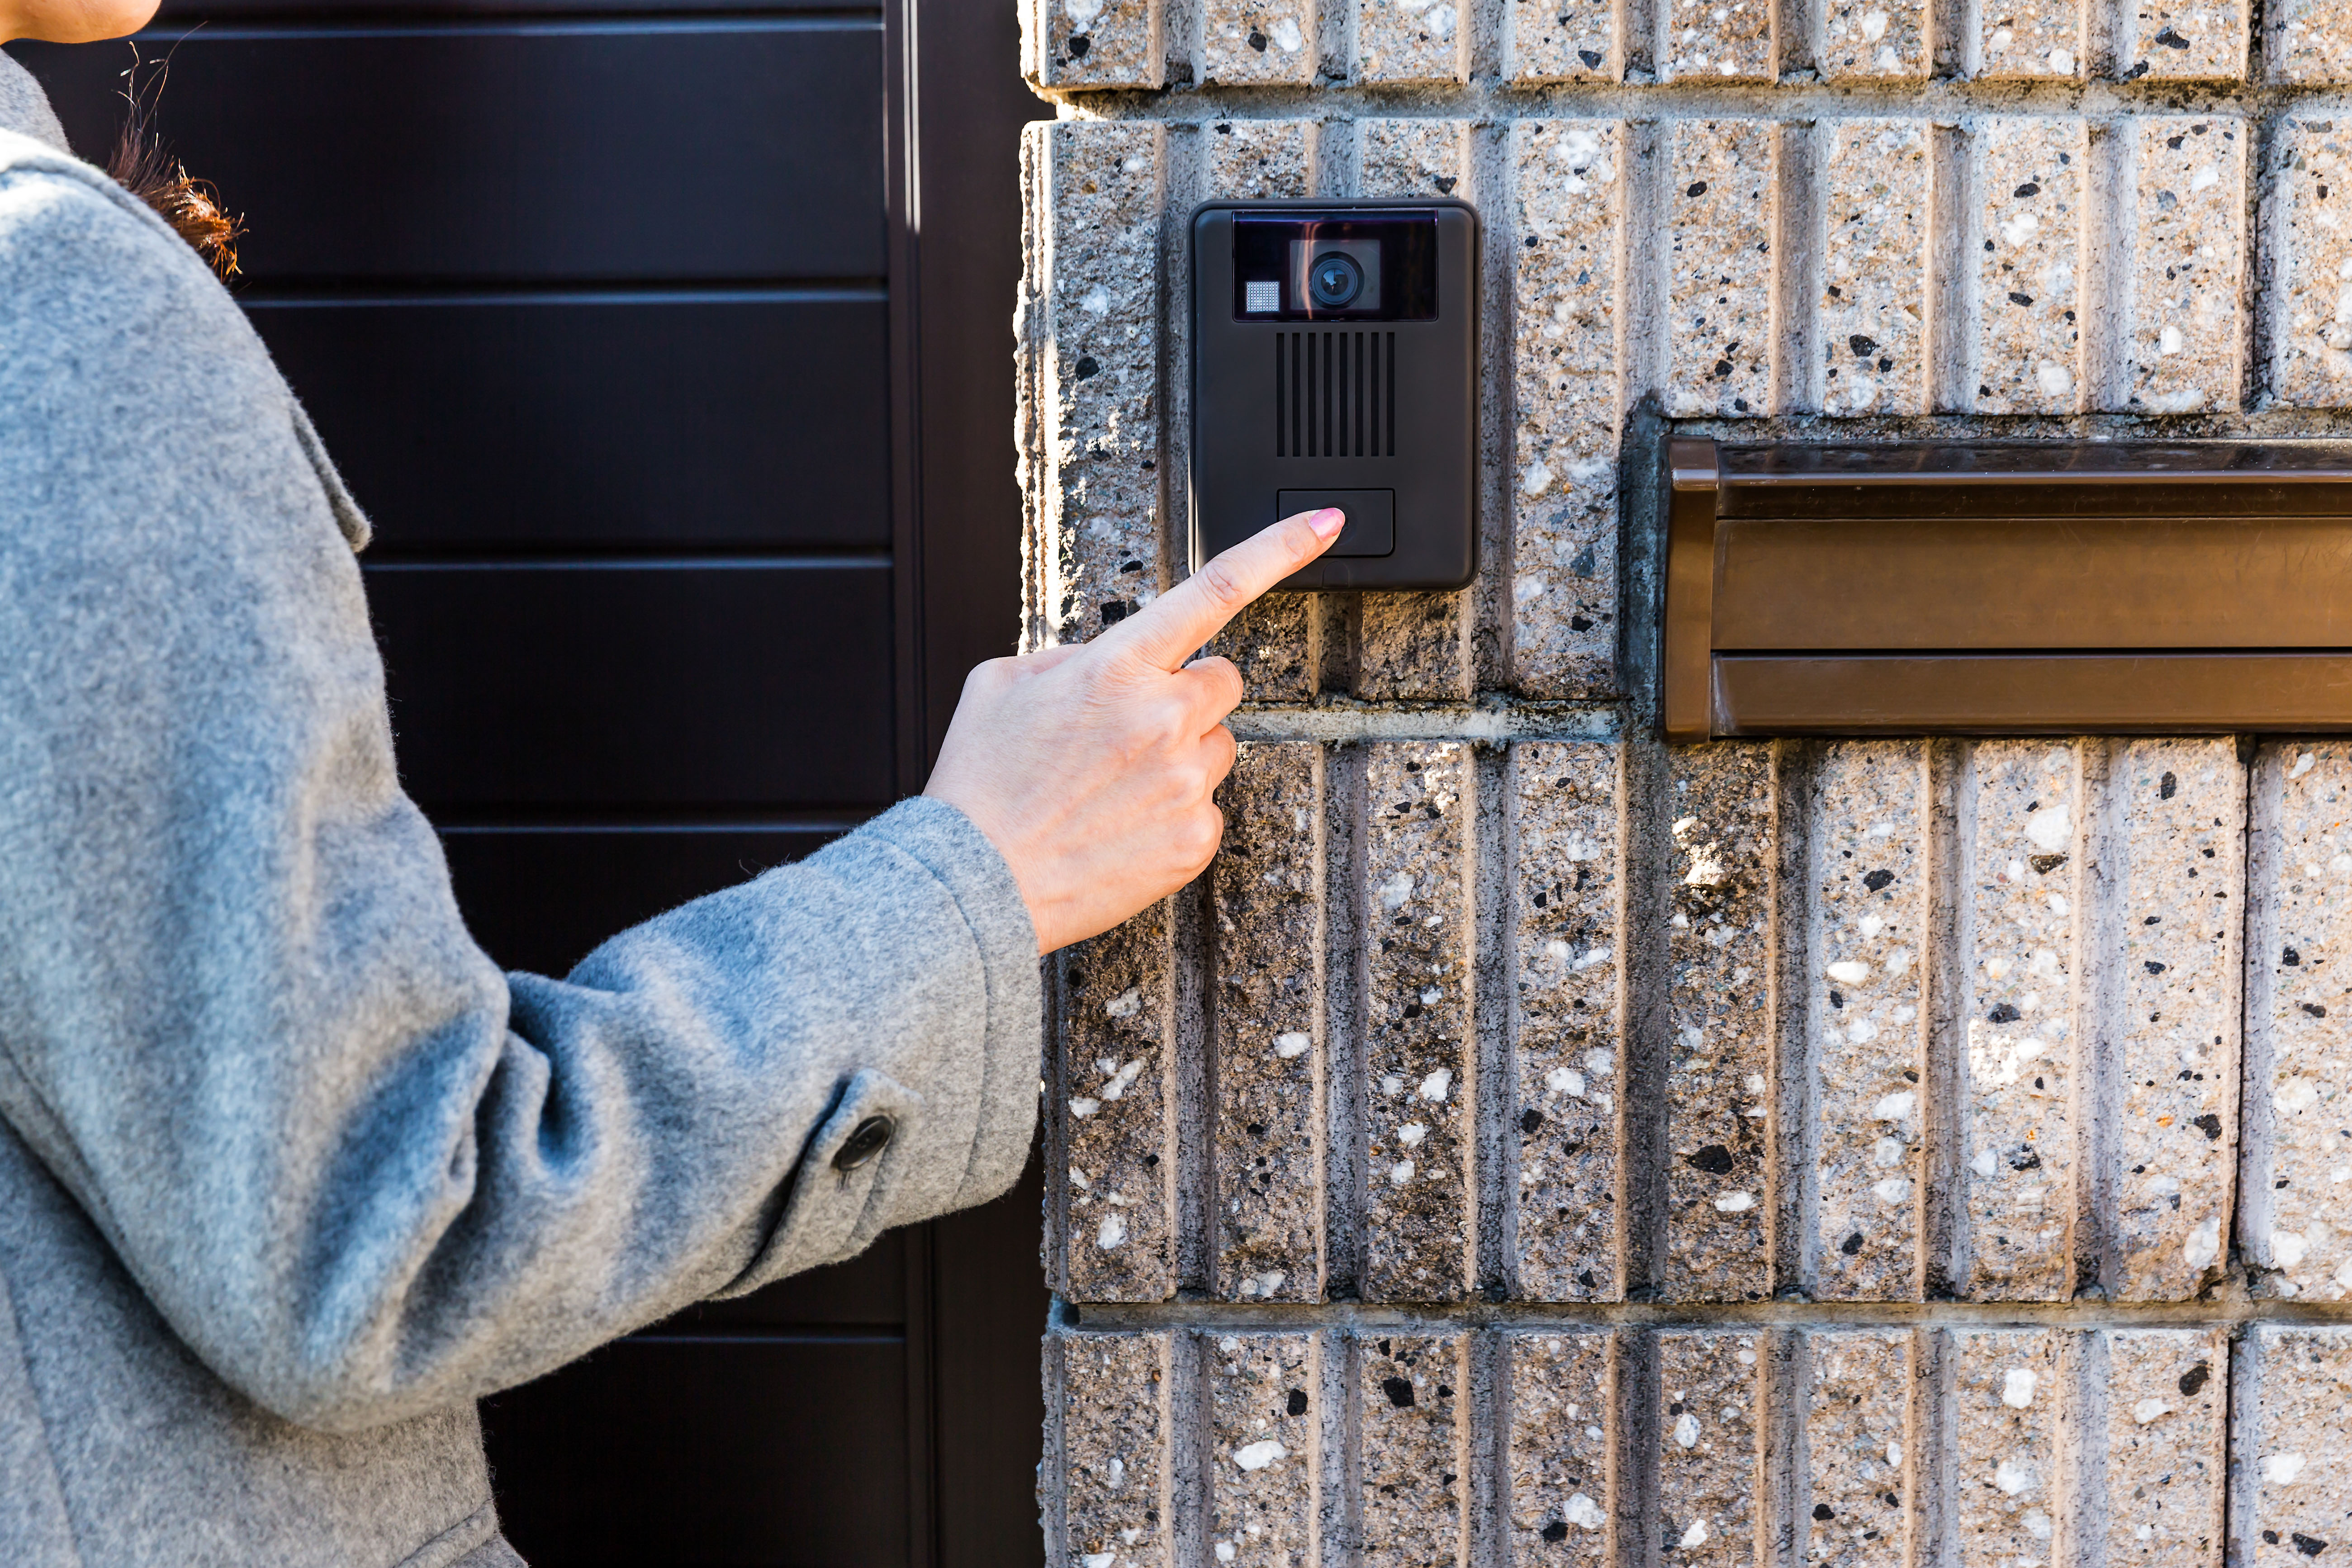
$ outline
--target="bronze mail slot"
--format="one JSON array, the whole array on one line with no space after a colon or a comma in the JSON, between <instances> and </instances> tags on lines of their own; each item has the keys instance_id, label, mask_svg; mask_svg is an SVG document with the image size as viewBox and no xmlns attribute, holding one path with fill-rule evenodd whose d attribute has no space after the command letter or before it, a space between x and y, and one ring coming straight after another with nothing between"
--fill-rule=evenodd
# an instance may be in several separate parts
<instances>
[{"instance_id":1,"label":"bronze mail slot","mask_svg":"<svg viewBox=\"0 0 2352 1568\"><path fill-rule=\"evenodd\" d=\"M2144 732L2352 730L2352 445L2198 442L1730 447L1706 440L1671 440L1664 458L1670 507L1664 642L1664 720L1669 740L1790 734Z\"/></svg>"}]
</instances>

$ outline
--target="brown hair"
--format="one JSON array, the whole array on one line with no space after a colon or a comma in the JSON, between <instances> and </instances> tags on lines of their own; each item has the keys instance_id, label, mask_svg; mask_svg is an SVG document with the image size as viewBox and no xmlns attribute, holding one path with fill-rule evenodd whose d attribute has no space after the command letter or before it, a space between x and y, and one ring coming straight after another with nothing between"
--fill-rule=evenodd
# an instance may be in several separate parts
<instances>
[{"instance_id":1,"label":"brown hair","mask_svg":"<svg viewBox=\"0 0 2352 1568\"><path fill-rule=\"evenodd\" d=\"M106 169L110 175L160 216L225 281L237 273L236 245L244 231L241 218L226 214L212 184L191 177L181 162L167 152L153 124L154 110L168 75L169 58L158 63L153 75L143 83L140 76L142 63L133 46L133 67L125 73L125 118Z\"/></svg>"}]
</instances>

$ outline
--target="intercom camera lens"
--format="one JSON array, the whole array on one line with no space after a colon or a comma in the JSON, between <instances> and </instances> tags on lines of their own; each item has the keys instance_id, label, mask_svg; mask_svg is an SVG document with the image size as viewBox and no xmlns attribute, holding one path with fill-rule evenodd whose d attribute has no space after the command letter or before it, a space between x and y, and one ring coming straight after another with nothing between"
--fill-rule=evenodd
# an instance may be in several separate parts
<instances>
[{"instance_id":1,"label":"intercom camera lens","mask_svg":"<svg viewBox=\"0 0 2352 1568\"><path fill-rule=\"evenodd\" d=\"M1355 300L1362 288L1363 277L1360 268L1351 257L1334 251L1316 258L1308 271L1309 292L1315 304L1327 309L1343 308Z\"/></svg>"}]
</instances>

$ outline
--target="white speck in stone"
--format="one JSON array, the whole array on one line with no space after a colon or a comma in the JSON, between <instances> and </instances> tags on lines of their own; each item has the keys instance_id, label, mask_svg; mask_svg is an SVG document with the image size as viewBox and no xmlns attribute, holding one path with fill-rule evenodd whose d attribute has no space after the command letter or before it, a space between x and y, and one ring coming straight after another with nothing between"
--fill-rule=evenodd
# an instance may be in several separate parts
<instances>
[{"instance_id":1,"label":"white speck in stone","mask_svg":"<svg viewBox=\"0 0 2352 1568\"><path fill-rule=\"evenodd\" d=\"M2307 1238L2299 1232L2285 1230L2273 1231L2271 1238L2272 1260L2277 1268L2291 1268L2300 1264L2309 1250Z\"/></svg>"},{"instance_id":2,"label":"white speck in stone","mask_svg":"<svg viewBox=\"0 0 2352 1568\"><path fill-rule=\"evenodd\" d=\"M1549 487L1554 477L1551 469L1539 459L1532 464L1523 472L1519 487L1524 494L1532 497L1540 495Z\"/></svg>"},{"instance_id":3,"label":"white speck in stone","mask_svg":"<svg viewBox=\"0 0 2352 1568\"><path fill-rule=\"evenodd\" d=\"M1585 1435L1593 1441L1601 1441L1604 1436L1602 1429L1597 1426L1587 1426Z\"/></svg>"},{"instance_id":4,"label":"white speck in stone","mask_svg":"<svg viewBox=\"0 0 2352 1568\"><path fill-rule=\"evenodd\" d=\"M1110 307L1110 298L1106 288L1098 285L1089 289L1079 302L1081 309L1097 315L1107 314Z\"/></svg>"},{"instance_id":5,"label":"white speck in stone","mask_svg":"<svg viewBox=\"0 0 2352 1568\"><path fill-rule=\"evenodd\" d=\"M1989 39L1989 47L1995 52L2007 50L2014 41L2013 30L2006 26L1997 27Z\"/></svg>"},{"instance_id":6,"label":"white speck in stone","mask_svg":"<svg viewBox=\"0 0 2352 1568\"><path fill-rule=\"evenodd\" d=\"M1995 1486L2004 1493L2014 1496L2025 1490L2035 1483L2036 1474L2030 1463L2018 1458L2001 1459L1997 1466L1993 1479Z\"/></svg>"},{"instance_id":7,"label":"white speck in stone","mask_svg":"<svg viewBox=\"0 0 2352 1568\"><path fill-rule=\"evenodd\" d=\"M1900 70L1902 64L1901 58L1892 46L1881 45L1874 61L1881 70L1890 72Z\"/></svg>"},{"instance_id":8,"label":"white speck in stone","mask_svg":"<svg viewBox=\"0 0 2352 1568\"><path fill-rule=\"evenodd\" d=\"M2053 1523L2048 1514L2038 1509L2024 1514L2021 1521L2028 1533L2040 1540L2049 1541L2053 1533Z\"/></svg>"},{"instance_id":9,"label":"white speck in stone","mask_svg":"<svg viewBox=\"0 0 2352 1568\"><path fill-rule=\"evenodd\" d=\"M1265 1439L1234 1450L1234 1458L1238 1468L1244 1471L1256 1471L1266 1468L1286 1456L1286 1448L1276 1439Z\"/></svg>"},{"instance_id":10,"label":"white speck in stone","mask_svg":"<svg viewBox=\"0 0 2352 1568\"><path fill-rule=\"evenodd\" d=\"M1082 1190L1088 1190L1091 1186L1091 1181L1085 1171L1073 1166L1068 1173L1073 1185Z\"/></svg>"},{"instance_id":11,"label":"white speck in stone","mask_svg":"<svg viewBox=\"0 0 2352 1568\"><path fill-rule=\"evenodd\" d=\"M2016 1408L2026 1408L2032 1405L2038 1380L2037 1375L2032 1369L2011 1368L2005 1371L2001 1397L2002 1404Z\"/></svg>"},{"instance_id":12,"label":"white speck in stone","mask_svg":"<svg viewBox=\"0 0 2352 1568\"><path fill-rule=\"evenodd\" d=\"M1441 988L1433 986L1426 988L1420 993L1419 1001L1424 1006L1433 1005L1442 999L1443 993Z\"/></svg>"},{"instance_id":13,"label":"white speck in stone","mask_svg":"<svg viewBox=\"0 0 2352 1568\"><path fill-rule=\"evenodd\" d=\"M1118 1069L1099 1089L1099 1097L1105 1100L1114 1101L1121 1098L1127 1089L1130 1087L1145 1064L1139 1058L1128 1062Z\"/></svg>"},{"instance_id":14,"label":"white speck in stone","mask_svg":"<svg viewBox=\"0 0 2352 1568\"><path fill-rule=\"evenodd\" d=\"M1522 606L1539 597L1548 591L1549 584L1543 577L1534 574L1522 574L1515 579L1513 589L1514 604Z\"/></svg>"},{"instance_id":15,"label":"white speck in stone","mask_svg":"<svg viewBox=\"0 0 2352 1568\"><path fill-rule=\"evenodd\" d=\"M1413 881L1410 872L1399 871L1381 884L1377 891L1384 908L1393 911L1410 900L1413 889Z\"/></svg>"},{"instance_id":16,"label":"white speck in stone","mask_svg":"<svg viewBox=\"0 0 2352 1568\"><path fill-rule=\"evenodd\" d=\"M1273 1051L1279 1058L1291 1059L1306 1053L1312 1046L1311 1037L1308 1033L1294 1031L1276 1035L1274 1043Z\"/></svg>"},{"instance_id":17,"label":"white speck in stone","mask_svg":"<svg viewBox=\"0 0 2352 1568\"><path fill-rule=\"evenodd\" d=\"M1084 1097L1076 1097L1069 1101L1069 1108L1072 1115L1080 1118L1089 1116L1100 1109L1100 1102L1095 1099Z\"/></svg>"},{"instance_id":18,"label":"white speck in stone","mask_svg":"<svg viewBox=\"0 0 2352 1568\"><path fill-rule=\"evenodd\" d=\"M1997 1154L1992 1149L1987 1148L1979 1152L1970 1161L1970 1168L1975 1174L1983 1178L1990 1178L1995 1175L1997 1167Z\"/></svg>"},{"instance_id":19,"label":"white speck in stone","mask_svg":"<svg viewBox=\"0 0 2352 1568\"><path fill-rule=\"evenodd\" d=\"M1585 1068L1595 1077L1607 1077L1613 1071L1613 1053L1606 1049L1594 1049L1588 1052L1585 1058Z\"/></svg>"},{"instance_id":20,"label":"white speck in stone","mask_svg":"<svg viewBox=\"0 0 2352 1568\"><path fill-rule=\"evenodd\" d=\"M1874 44L1884 37L1888 25L1888 16L1883 10L1873 10L1864 15L1860 22L1860 32L1866 42Z\"/></svg>"},{"instance_id":21,"label":"white speck in stone","mask_svg":"<svg viewBox=\"0 0 2352 1568\"><path fill-rule=\"evenodd\" d=\"M2185 344L2184 336L2177 326L2168 323L2160 329L2158 335L2158 350L2161 354L2169 355L2179 353Z\"/></svg>"},{"instance_id":22,"label":"white speck in stone","mask_svg":"<svg viewBox=\"0 0 2352 1568\"><path fill-rule=\"evenodd\" d=\"M1410 1183L1415 1173L1414 1162L1406 1160L1398 1162L1389 1171L1389 1178L1392 1186L1402 1186Z\"/></svg>"},{"instance_id":23,"label":"white speck in stone","mask_svg":"<svg viewBox=\"0 0 2352 1568\"><path fill-rule=\"evenodd\" d=\"M1750 1073L1744 1077L1743 1085L1745 1091L1750 1094L1762 1094L1768 1086L1762 1074Z\"/></svg>"},{"instance_id":24,"label":"white speck in stone","mask_svg":"<svg viewBox=\"0 0 2352 1568\"><path fill-rule=\"evenodd\" d=\"M1854 960L1845 960L1830 964L1827 969L1828 977L1845 984L1858 985L1865 982L1871 974L1871 966L1866 963Z\"/></svg>"},{"instance_id":25,"label":"white speck in stone","mask_svg":"<svg viewBox=\"0 0 2352 1568\"><path fill-rule=\"evenodd\" d=\"M2265 1482L2276 1485L2294 1484L2306 1464L2305 1458L2301 1453L2278 1453L2264 1457L2263 1463L2263 1476Z\"/></svg>"},{"instance_id":26,"label":"white speck in stone","mask_svg":"<svg viewBox=\"0 0 2352 1568\"><path fill-rule=\"evenodd\" d=\"M1141 1003L1139 988L1130 988L1105 1005L1104 1010L1107 1016L1115 1018L1124 1018L1135 1016L1139 1010Z\"/></svg>"},{"instance_id":27,"label":"white speck in stone","mask_svg":"<svg viewBox=\"0 0 2352 1568\"><path fill-rule=\"evenodd\" d=\"M1298 23L1293 18L1284 17L1274 24L1269 34L1275 44L1286 53L1297 53L1303 46L1303 36Z\"/></svg>"},{"instance_id":28,"label":"white speck in stone","mask_svg":"<svg viewBox=\"0 0 2352 1568\"><path fill-rule=\"evenodd\" d=\"M2137 1403L2132 1408L2132 1415L2137 1424L2146 1426L2170 1413L2174 1407L2157 1398L2148 1398Z\"/></svg>"},{"instance_id":29,"label":"white speck in stone","mask_svg":"<svg viewBox=\"0 0 2352 1568\"><path fill-rule=\"evenodd\" d=\"M2273 1103L2280 1111L2291 1114L2304 1110L2317 1102L2319 1096L2318 1086L2307 1079L2298 1077L2281 1083L2273 1092Z\"/></svg>"},{"instance_id":30,"label":"white speck in stone","mask_svg":"<svg viewBox=\"0 0 2352 1568\"><path fill-rule=\"evenodd\" d=\"M1102 1221L1097 1232L1097 1246L1104 1250L1115 1249L1128 1238L1128 1226L1123 1215L1114 1212Z\"/></svg>"},{"instance_id":31,"label":"white speck in stone","mask_svg":"<svg viewBox=\"0 0 2352 1568\"><path fill-rule=\"evenodd\" d=\"M1743 1212L1754 1206L1756 1201L1752 1194L1741 1190L1718 1195L1714 1201L1714 1206L1721 1213L1731 1214Z\"/></svg>"},{"instance_id":32,"label":"white speck in stone","mask_svg":"<svg viewBox=\"0 0 2352 1568\"><path fill-rule=\"evenodd\" d=\"M1564 1515L1568 1521L1581 1529L1593 1530L1601 1528L1605 1522L1605 1514L1591 1498L1580 1491L1571 1495L1565 1507Z\"/></svg>"},{"instance_id":33,"label":"white speck in stone","mask_svg":"<svg viewBox=\"0 0 2352 1568\"><path fill-rule=\"evenodd\" d=\"M1421 1098L1427 1101L1441 1102L1444 1100L1450 1089L1452 1075L1450 1069L1441 1068L1431 1073L1422 1081L1418 1091Z\"/></svg>"},{"instance_id":34,"label":"white speck in stone","mask_svg":"<svg viewBox=\"0 0 2352 1568\"><path fill-rule=\"evenodd\" d=\"M1607 946L1596 946L1577 958L1572 966L1573 971L1581 972L1610 961L1613 954L1613 948Z\"/></svg>"},{"instance_id":35,"label":"white speck in stone","mask_svg":"<svg viewBox=\"0 0 2352 1568\"><path fill-rule=\"evenodd\" d=\"M1917 1097L1916 1091L1906 1089L1884 1095L1874 1104L1871 1112L1872 1119L1881 1121L1900 1121L1910 1117L1916 1110Z\"/></svg>"},{"instance_id":36,"label":"white speck in stone","mask_svg":"<svg viewBox=\"0 0 2352 1568\"><path fill-rule=\"evenodd\" d=\"M1563 939L1553 938L1546 942L1546 955L1554 962L1565 963L1570 961L1573 952L1571 945Z\"/></svg>"},{"instance_id":37,"label":"white speck in stone","mask_svg":"<svg viewBox=\"0 0 2352 1568\"><path fill-rule=\"evenodd\" d=\"M1116 1552L1107 1552L1098 1553L1082 1553L1079 1560L1082 1568L1114 1568L1117 1557Z\"/></svg>"},{"instance_id":38,"label":"white speck in stone","mask_svg":"<svg viewBox=\"0 0 2352 1568\"><path fill-rule=\"evenodd\" d=\"M1881 1138L1873 1145L1873 1160L1875 1164L1883 1167L1895 1165L1903 1161L1906 1146L1898 1140L1892 1138Z\"/></svg>"},{"instance_id":39,"label":"white speck in stone","mask_svg":"<svg viewBox=\"0 0 2352 1568\"><path fill-rule=\"evenodd\" d=\"M1899 1441L1889 1441L1885 1450L1886 1463L1891 1466L1898 1466L1902 1463L1903 1450Z\"/></svg>"},{"instance_id":40,"label":"white speck in stone","mask_svg":"<svg viewBox=\"0 0 2352 1568\"><path fill-rule=\"evenodd\" d=\"M1700 1425L1694 1415L1685 1412L1677 1419L1673 1431L1674 1438L1681 1447L1689 1448L1696 1446L1701 1435Z\"/></svg>"},{"instance_id":41,"label":"white speck in stone","mask_svg":"<svg viewBox=\"0 0 2352 1568\"><path fill-rule=\"evenodd\" d=\"M2053 73L2068 77L2074 73L2075 65L2074 58L2071 52L2063 48L2053 48L2047 57Z\"/></svg>"},{"instance_id":42,"label":"white speck in stone","mask_svg":"<svg viewBox=\"0 0 2352 1568\"><path fill-rule=\"evenodd\" d=\"M2213 1264L2219 1258L2221 1223L2218 1217L2208 1217L2192 1228L2183 1244L2183 1260L2189 1268L2201 1268Z\"/></svg>"},{"instance_id":43,"label":"white speck in stone","mask_svg":"<svg viewBox=\"0 0 2352 1568\"><path fill-rule=\"evenodd\" d=\"M2072 371L2056 362L2045 359L2037 363L2035 373L2037 384L2043 395L2053 398L2064 395L2073 389L2074 380Z\"/></svg>"},{"instance_id":44,"label":"white speck in stone","mask_svg":"<svg viewBox=\"0 0 2352 1568\"><path fill-rule=\"evenodd\" d=\"M1848 1041L1857 1044L1864 1044L1874 1039L1879 1031L1874 1022L1865 1017L1856 1017L1845 1031Z\"/></svg>"},{"instance_id":45,"label":"white speck in stone","mask_svg":"<svg viewBox=\"0 0 2352 1568\"><path fill-rule=\"evenodd\" d=\"M2331 1184L2340 1184L2352 1180L2352 1166L2337 1166L2330 1171L2329 1179Z\"/></svg>"},{"instance_id":46,"label":"white speck in stone","mask_svg":"<svg viewBox=\"0 0 2352 1568\"><path fill-rule=\"evenodd\" d=\"M2191 176L2190 188L2192 193L2200 192L2219 184L2221 177L2216 166L2210 163L2199 168Z\"/></svg>"},{"instance_id":47,"label":"white speck in stone","mask_svg":"<svg viewBox=\"0 0 2352 1568\"><path fill-rule=\"evenodd\" d=\"M2038 216L2031 211L2023 211L2001 221L1999 226L2003 240L2012 248L2020 247L2038 231L2039 224Z\"/></svg>"},{"instance_id":48,"label":"white speck in stone","mask_svg":"<svg viewBox=\"0 0 2352 1568\"><path fill-rule=\"evenodd\" d=\"M2291 781L2301 777L2315 765L2315 755L2308 751L2300 754L2286 776Z\"/></svg>"},{"instance_id":49,"label":"white speck in stone","mask_svg":"<svg viewBox=\"0 0 2352 1568\"><path fill-rule=\"evenodd\" d=\"M1696 1520L1680 1538L1679 1548L1683 1550L1690 1550L1705 1544L1709 1537L1708 1527L1704 1520Z\"/></svg>"},{"instance_id":50,"label":"white speck in stone","mask_svg":"<svg viewBox=\"0 0 2352 1568\"><path fill-rule=\"evenodd\" d=\"M1864 917L1858 923L1861 933L1866 939L1874 939L1884 927L1884 921L1877 914L1870 914Z\"/></svg>"},{"instance_id":51,"label":"white speck in stone","mask_svg":"<svg viewBox=\"0 0 2352 1568\"><path fill-rule=\"evenodd\" d=\"M1217 1561L1223 1563L1229 1563L1234 1562L1237 1554L1234 1542L1221 1541L1214 1543L1213 1551Z\"/></svg>"},{"instance_id":52,"label":"white speck in stone","mask_svg":"<svg viewBox=\"0 0 2352 1568\"><path fill-rule=\"evenodd\" d=\"M2072 827L2070 807L2063 802L2029 815L2025 826L2025 836L2036 847L2046 852L2055 852L2064 847L2070 838Z\"/></svg>"},{"instance_id":53,"label":"white speck in stone","mask_svg":"<svg viewBox=\"0 0 2352 1568\"><path fill-rule=\"evenodd\" d=\"M1583 1098L1586 1086L1583 1075L1575 1069L1563 1067L1552 1068L1546 1076L1546 1085L1554 1091L1578 1098Z\"/></svg>"},{"instance_id":54,"label":"white speck in stone","mask_svg":"<svg viewBox=\"0 0 2352 1568\"><path fill-rule=\"evenodd\" d=\"M1895 1204L1907 1200L1911 1194L1911 1184L1906 1179L1891 1177L1874 1184L1871 1191L1882 1203Z\"/></svg>"},{"instance_id":55,"label":"white speck in stone","mask_svg":"<svg viewBox=\"0 0 2352 1568\"><path fill-rule=\"evenodd\" d=\"M1064 11L1074 26L1082 30L1088 26L1100 14L1107 0L1065 0Z\"/></svg>"},{"instance_id":56,"label":"white speck in stone","mask_svg":"<svg viewBox=\"0 0 2352 1568\"><path fill-rule=\"evenodd\" d=\"M1404 1085L1404 1079L1399 1075L1390 1074L1383 1076L1381 1081L1381 1091L1386 1094L1394 1095L1402 1091Z\"/></svg>"},{"instance_id":57,"label":"white speck in stone","mask_svg":"<svg viewBox=\"0 0 2352 1568\"><path fill-rule=\"evenodd\" d=\"M1425 1123L1415 1122L1402 1125L1397 1129L1397 1139L1408 1147L1416 1147L1426 1136L1429 1130Z\"/></svg>"}]
</instances>

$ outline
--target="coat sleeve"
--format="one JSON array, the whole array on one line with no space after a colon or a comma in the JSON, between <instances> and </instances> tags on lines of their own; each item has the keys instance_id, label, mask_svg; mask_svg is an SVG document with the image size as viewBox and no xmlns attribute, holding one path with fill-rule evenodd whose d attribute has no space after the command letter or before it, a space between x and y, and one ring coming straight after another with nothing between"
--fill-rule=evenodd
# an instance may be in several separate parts
<instances>
[{"instance_id":1,"label":"coat sleeve","mask_svg":"<svg viewBox=\"0 0 2352 1568\"><path fill-rule=\"evenodd\" d=\"M169 231L61 159L56 170L0 169L0 1108L90 1213L142 1288L189 1346L235 1388L292 1421L334 1430L380 1424L526 1380L685 1304L853 1254L886 1228L991 1197L1011 1184L1026 1155L1036 1110L1041 1007L1034 932L1003 858L952 807L912 800L814 856L614 936L563 980L499 972L463 927L434 831L398 787L380 667L355 563L298 433L299 412L239 310ZM863 1162L834 1155L877 1118L890 1138Z\"/></svg>"}]
</instances>

